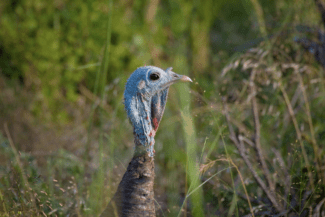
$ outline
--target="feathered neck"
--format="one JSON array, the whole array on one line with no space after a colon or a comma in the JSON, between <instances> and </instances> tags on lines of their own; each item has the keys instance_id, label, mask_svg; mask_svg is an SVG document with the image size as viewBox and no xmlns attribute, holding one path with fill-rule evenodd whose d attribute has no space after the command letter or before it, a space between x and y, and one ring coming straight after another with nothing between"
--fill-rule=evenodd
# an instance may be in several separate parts
<instances>
[{"instance_id":1,"label":"feathered neck","mask_svg":"<svg viewBox=\"0 0 325 217\"><path fill-rule=\"evenodd\" d=\"M135 141L135 155L141 155L145 153L149 153L149 156L153 157L155 152L154 148L155 140L154 138L164 111L166 103L168 92L168 88L163 89L165 90L159 91L155 94L151 96L150 94L138 92L128 101L128 114L131 124L133 125Z\"/></svg>"}]
</instances>

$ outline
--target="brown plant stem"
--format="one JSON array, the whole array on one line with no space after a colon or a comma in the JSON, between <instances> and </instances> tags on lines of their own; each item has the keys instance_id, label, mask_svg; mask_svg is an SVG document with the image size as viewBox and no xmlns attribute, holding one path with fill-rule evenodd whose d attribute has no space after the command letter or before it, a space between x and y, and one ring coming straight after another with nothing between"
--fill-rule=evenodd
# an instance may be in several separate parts
<instances>
[{"instance_id":1,"label":"brown plant stem","mask_svg":"<svg viewBox=\"0 0 325 217\"><path fill-rule=\"evenodd\" d=\"M254 81L255 75L256 73L254 69L253 71L250 80L250 87L252 95L251 101L254 119L255 131L254 135L255 141L255 149L257 153L258 158L261 164L262 169L266 179L273 193L275 190L275 186L271 178L270 172L265 161L265 159L262 150L260 141L261 127L259 119L258 108L258 104L256 98L256 87Z\"/></svg>"},{"instance_id":2,"label":"brown plant stem","mask_svg":"<svg viewBox=\"0 0 325 217\"><path fill-rule=\"evenodd\" d=\"M240 136L237 140L236 135L232 127L230 122L226 104L224 106L224 113L227 121L230 134L230 138L234 143L238 150L240 155L244 161L259 186L260 186L267 196L276 209L276 210L280 212L283 210L282 206L278 203L274 194L274 193L269 190L267 186L263 181L258 175L256 171L254 169L246 154L244 149L244 145L243 141Z\"/></svg>"},{"instance_id":3,"label":"brown plant stem","mask_svg":"<svg viewBox=\"0 0 325 217\"><path fill-rule=\"evenodd\" d=\"M305 103L306 108L306 112L308 119L309 129L310 127L311 139L312 145L314 150L316 167L317 173L318 173L320 177L323 173L322 182L325 186L325 176L324 171L321 167L320 165L322 165L320 153L319 148L316 141L314 128L313 125L312 121L310 108L308 99L303 80L298 70L296 70L296 73L298 76L300 86Z\"/></svg>"},{"instance_id":4,"label":"brown plant stem","mask_svg":"<svg viewBox=\"0 0 325 217\"><path fill-rule=\"evenodd\" d=\"M302 152L307 168L309 180L313 191L315 190L314 181L311 171L311 168L306 151L302 140L302 135L300 129L299 131L298 123L295 117L294 112L292 107L288 96L283 86L281 81L278 82L279 86L279 87L282 93L286 104L290 115L296 131L297 136Z\"/></svg>"}]
</instances>

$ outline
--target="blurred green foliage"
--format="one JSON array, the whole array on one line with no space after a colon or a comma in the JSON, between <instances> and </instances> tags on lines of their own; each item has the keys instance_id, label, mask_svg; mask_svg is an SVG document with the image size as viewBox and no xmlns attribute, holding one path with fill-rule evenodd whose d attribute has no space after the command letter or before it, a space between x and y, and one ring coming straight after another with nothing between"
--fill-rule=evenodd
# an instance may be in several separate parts
<instances>
[{"instance_id":1,"label":"blurred green foliage","mask_svg":"<svg viewBox=\"0 0 325 217\"><path fill-rule=\"evenodd\" d=\"M107 24L107 13L114 13L113 18L111 49L111 59L108 77L109 81L121 76L122 72L131 71L149 60L144 35L147 27L141 18L141 12L144 6L141 2L131 5L121 2L116 2L113 8L109 9L106 1L78 1L53 1L49 2L37 1L5 1L1 3L2 18L0 22L1 29L0 34L2 53L6 54L7 60L1 61L1 68L6 69L2 72L9 77L22 79L25 86L35 91L37 97L34 108L36 113L41 113L40 105L48 108L55 117L62 113L62 99L73 101L77 100L78 85L82 84L93 90L96 72L101 60L102 47L105 43ZM157 39L163 42L163 34ZM7 68L2 68L9 63Z\"/></svg>"},{"instance_id":2,"label":"blurred green foliage","mask_svg":"<svg viewBox=\"0 0 325 217\"><path fill-rule=\"evenodd\" d=\"M253 45L246 42L255 39L260 35L254 14L254 9L250 1L196 1L192 2L184 1L115 1L112 8L108 7L107 1L101 0L96 1L76 0L54 0L49 2L39 1L10 0L0 3L1 18L0 23L0 46L2 57L0 64L3 73L9 77L21 79L26 87L35 91L36 95L34 110L36 114L41 114L44 108L50 111L48 118L55 117L61 117L63 122L67 117L62 110L62 100L76 101L79 92L78 87L83 84L91 90L94 88L96 73L100 64L106 37L107 24L107 14L112 13L112 28L108 83L112 82L117 77L121 78L119 85L121 89L129 73L138 67L147 64L153 64L165 67L174 63L171 59L180 44L185 43L187 47L182 53L192 67L193 74L211 71L215 72L221 66L213 64L218 58L232 55L238 46L239 50L247 49ZM283 21L313 24L317 23L317 14L311 13L307 16L296 16L297 12L306 13L315 9L311 2L302 0L292 8L290 0L262 4L267 22L272 29L280 28ZM207 76L197 76L200 81L205 82ZM226 52L219 57L211 55Z\"/></svg>"},{"instance_id":3,"label":"blurred green foliage","mask_svg":"<svg viewBox=\"0 0 325 217\"><path fill-rule=\"evenodd\" d=\"M201 72L207 70L209 63L209 33L214 21L217 24L213 27L227 36L216 39L223 40L219 49L224 49L227 40L235 41L230 38L236 35L231 26L251 25L242 18L250 16L242 7L237 1L220 1L216 4L212 0L194 3L185 1L168 1L159 3L158 1L115 1L112 9L108 8L107 0L89 1L73 0L69 1L57 0L48 2L38 1L13 1L3 1L0 6L1 14L0 29L0 46L3 57L1 63L2 72L9 77L21 79L26 87L35 91L36 97L33 110L37 114L41 114L44 108L50 110L50 117L61 117L63 122L65 116L62 110L62 98L71 101L76 101L78 93L78 88L81 84L93 90L95 82L96 72L101 61L106 37L107 24L107 14L112 13L111 55L109 64L108 83L117 77L121 77L120 89L129 73L139 66L146 64L152 64L164 66L173 63L169 60L180 40L184 39L191 43L191 53L182 53L193 57L194 71ZM245 37L250 28L246 28L245 32L236 32ZM227 7L231 10L221 10Z\"/></svg>"}]
</instances>

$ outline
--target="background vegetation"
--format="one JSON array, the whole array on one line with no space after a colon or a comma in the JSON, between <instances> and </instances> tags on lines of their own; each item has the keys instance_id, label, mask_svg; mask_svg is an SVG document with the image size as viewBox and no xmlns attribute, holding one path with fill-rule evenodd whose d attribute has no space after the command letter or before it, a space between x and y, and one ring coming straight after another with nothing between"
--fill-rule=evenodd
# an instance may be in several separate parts
<instances>
[{"instance_id":1,"label":"background vegetation","mask_svg":"<svg viewBox=\"0 0 325 217\"><path fill-rule=\"evenodd\" d=\"M180 84L171 87L164 117L156 137L156 168L155 193L158 216L325 216L325 120L325 88L324 71L314 49L309 49L308 40L316 40L317 47L325 46L320 34L324 27L325 19L320 10L323 1L300 0L248 1L230 0L180 1L147 1L131 0L121 1L57 0L49 1L7 0L0 3L0 216L96 216L102 211L112 196L133 153L133 135L123 107L123 93L126 79L138 66L153 65L163 68L173 66L175 72L188 75L195 81L188 86ZM298 43L303 37L306 43Z\"/></svg>"}]
</instances>

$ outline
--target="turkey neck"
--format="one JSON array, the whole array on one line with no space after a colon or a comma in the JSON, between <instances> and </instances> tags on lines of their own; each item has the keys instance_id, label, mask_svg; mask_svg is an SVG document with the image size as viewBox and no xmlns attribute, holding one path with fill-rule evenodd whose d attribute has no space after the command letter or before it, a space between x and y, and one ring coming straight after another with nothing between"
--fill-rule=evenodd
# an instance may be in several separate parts
<instances>
[{"instance_id":1,"label":"turkey neck","mask_svg":"<svg viewBox=\"0 0 325 217\"><path fill-rule=\"evenodd\" d=\"M154 178L155 175L154 170L154 161L153 157L149 157L149 153L145 153L141 155L135 154L128 166L126 171L118 187L117 191L109 204L105 210L100 217L123 217L155 217L154 190L153 192Z\"/></svg>"}]
</instances>

